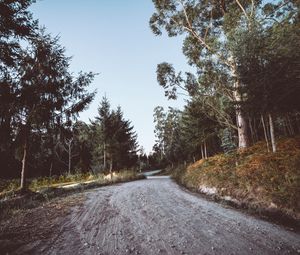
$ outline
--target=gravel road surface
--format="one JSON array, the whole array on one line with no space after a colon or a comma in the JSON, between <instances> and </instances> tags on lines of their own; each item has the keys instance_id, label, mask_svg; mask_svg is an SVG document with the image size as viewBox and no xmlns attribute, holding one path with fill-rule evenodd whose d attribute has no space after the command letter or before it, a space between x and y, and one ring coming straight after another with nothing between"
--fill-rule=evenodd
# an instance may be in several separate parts
<instances>
[{"instance_id":1,"label":"gravel road surface","mask_svg":"<svg viewBox=\"0 0 300 255\"><path fill-rule=\"evenodd\" d=\"M147 180L136 181L123 184L103 187L69 197L75 202L64 206L64 210L60 211L57 209L51 213L50 207L43 210L38 208L19 220L22 224L26 222L25 231L40 229L39 234L27 233L36 236L42 235L43 238L32 238L13 246L6 245L10 254L111 254L115 255L134 254L151 254L155 255L166 254L174 255L179 254L273 254L300 254L300 235L277 225L266 222L238 211L210 201L183 190L169 178L155 178ZM0 236L2 247L13 234L11 229L7 227L7 234ZM51 208L59 205L63 206L63 201L57 200Z\"/></svg>"}]
</instances>

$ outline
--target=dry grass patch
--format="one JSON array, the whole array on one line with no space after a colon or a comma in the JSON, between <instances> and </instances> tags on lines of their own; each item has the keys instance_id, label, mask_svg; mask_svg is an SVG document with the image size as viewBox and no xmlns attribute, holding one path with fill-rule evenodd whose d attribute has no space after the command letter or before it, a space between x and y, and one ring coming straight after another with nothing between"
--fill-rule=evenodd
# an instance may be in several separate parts
<instances>
[{"instance_id":1,"label":"dry grass patch","mask_svg":"<svg viewBox=\"0 0 300 255\"><path fill-rule=\"evenodd\" d=\"M279 140L277 146L279 150L275 153L267 153L265 142L260 142L245 150L229 154L220 154L205 160L201 160L191 165L186 169L181 169L175 172L174 177L180 182L189 188L198 189L202 186L213 187L217 188L218 194L222 196L230 196L241 201L254 204L268 208L272 207L283 211L288 214L298 217L300 216L300 136L292 139L283 139Z\"/></svg>"}]
</instances>

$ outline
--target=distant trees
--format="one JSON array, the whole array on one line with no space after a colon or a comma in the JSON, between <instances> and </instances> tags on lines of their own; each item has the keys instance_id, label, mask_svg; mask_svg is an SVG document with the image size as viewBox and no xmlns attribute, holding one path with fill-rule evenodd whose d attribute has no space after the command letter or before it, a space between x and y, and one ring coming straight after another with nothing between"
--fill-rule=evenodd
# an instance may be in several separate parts
<instances>
[{"instance_id":1,"label":"distant trees","mask_svg":"<svg viewBox=\"0 0 300 255\"><path fill-rule=\"evenodd\" d=\"M166 0L153 0L155 11L150 20L150 26L155 35L160 35L164 29L170 37L184 34L183 52L187 58L189 64L195 68L195 73L177 73L171 64L164 62L157 65L157 78L159 85L164 88L165 96L174 100L183 90L188 96L187 106L178 118L181 139L177 139L175 147L185 141L184 151L188 151L186 158L190 160L192 154L205 158L207 154L219 151L229 151L237 147L244 148L260 139L265 139L267 143L267 150L272 145L272 152L276 151L276 136L285 135L294 135L300 132L299 125L299 102L296 98L300 94L299 79L299 40L299 3L295 1L232 1L222 2L214 1Z\"/></svg>"},{"instance_id":2,"label":"distant trees","mask_svg":"<svg viewBox=\"0 0 300 255\"><path fill-rule=\"evenodd\" d=\"M204 159L213 154L221 150L221 146L219 136L220 132L220 128L217 121L210 118L203 112L201 112L201 105L197 102L188 102L183 111L181 111L171 108L166 111L161 107L156 107L154 111L154 122L156 123L155 130L157 139L153 148L154 154L159 160L158 163L162 166L180 164L186 162L191 162L200 158Z\"/></svg>"},{"instance_id":3,"label":"distant trees","mask_svg":"<svg viewBox=\"0 0 300 255\"><path fill-rule=\"evenodd\" d=\"M154 110L154 121L156 125L155 128L155 133L157 138L156 143L154 147L156 152L160 154L160 160L162 161L163 159L167 160L167 163L172 165L172 164L177 162L183 159L182 154L184 149L180 141L180 127L179 129L180 121L181 116L179 111L170 107L165 114L163 107L156 107Z\"/></svg>"},{"instance_id":4,"label":"distant trees","mask_svg":"<svg viewBox=\"0 0 300 255\"><path fill-rule=\"evenodd\" d=\"M98 115L92 123L91 128L93 137L90 138L95 140L93 151L93 163L95 171L104 170L104 171L108 170L111 172L113 168L116 169L129 168L135 166L138 160L137 153L137 136L129 120L124 119L122 110L119 106L116 110L112 110L109 102L107 98L104 96L98 109Z\"/></svg>"}]
</instances>

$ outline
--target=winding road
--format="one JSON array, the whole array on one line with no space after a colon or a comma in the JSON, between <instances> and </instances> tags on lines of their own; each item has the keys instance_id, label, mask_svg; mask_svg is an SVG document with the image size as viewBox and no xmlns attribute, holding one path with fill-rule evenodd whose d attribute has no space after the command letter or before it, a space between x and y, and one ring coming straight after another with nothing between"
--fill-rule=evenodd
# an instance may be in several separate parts
<instances>
[{"instance_id":1,"label":"winding road","mask_svg":"<svg viewBox=\"0 0 300 255\"><path fill-rule=\"evenodd\" d=\"M55 223L60 228L54 228L45 238L20 245L10 253L14 254L111 254L115 255L134 254L151 254L155 255L164 254L174 255L179 254L254 254L300 254L300 234L289 231L280 226L266 222L238 211L207 200L182 189L169 178L153 178L147 180L143 180L99 188L72 196L72 200L81 195L81 202L76 203L68 208L69 212L48 220L50 225Z\"/></svg>"}]
</instances>

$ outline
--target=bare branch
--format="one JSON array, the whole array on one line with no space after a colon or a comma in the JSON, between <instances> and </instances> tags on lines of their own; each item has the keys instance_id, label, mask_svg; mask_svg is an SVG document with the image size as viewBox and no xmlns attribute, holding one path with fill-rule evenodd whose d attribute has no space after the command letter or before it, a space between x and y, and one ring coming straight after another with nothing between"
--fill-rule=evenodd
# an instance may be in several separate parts
<instances>
[{"instance_id":1,"label":"bare branch","mask_svg":"<svg viewBox=\"0 0 300 255\"><path fill-rule=\"evenodd\" d=\"M188 25L188 26L181 24L185 30L189 32L192 36L198 40L202 46L203 46L209 51L213 54L214 54L226 65L231 68L233 67L233 64L227 60L226 59L225 57L217 52L216 52L205 42L205 38L203 38L198 34L197 34L193 28L188 16L185 8L184 5L181 0L177 0L180 4L182 6L186 21ZM179 23L175 21L175 20L171 18L172 21L179 25Z\"/></svg>"},{"instance_id":2,"label":"bare branch","mask_svg":"<svg viewBox=\"0 0 300 255\"><path fill-rule=\"evenodd\" d=\"M215 114L218 121L220 123L228 127L232 128L236 130L238 129L236 125L232 124L230 116L226 113L225 112L223 113L217 109L214 105L209 102L209 100L206 100L202 102L204 104L210 108L214 113ZM211 118L208 113L206 115Z\"/></svg>"},{"instance_id":3,"label":"bare branch","mask_svg":"<svg viewBox=\"0 0 300 255\"><path fill-rule=\"evenodd\" d=\"M248 21L249 21L249 18L245 10L239 1L240 0L235 0L238 5L244 14Z\"/></svg>"},{"instance_id":4,"label":"bare branch","mask_svg":"<svg viewBox=\"0 0 300 255\"><path fill-rule=\"evenodd\" d=\"M253 17L255 6L254 0L251 0L251 10L250 17L253 18Z\"/></svg>"},{"instance_id":5,"label":"bare branch","mask_svg":"<svg viewBox=\"0 0 300 255\"><path fill-rule=\"evenodd\" d=\"M212 27L212 11L211 9L210 22L208 26L207 26L204 38L205 42L206 40L209 29Z\"/></svg>"}]
</instances>

